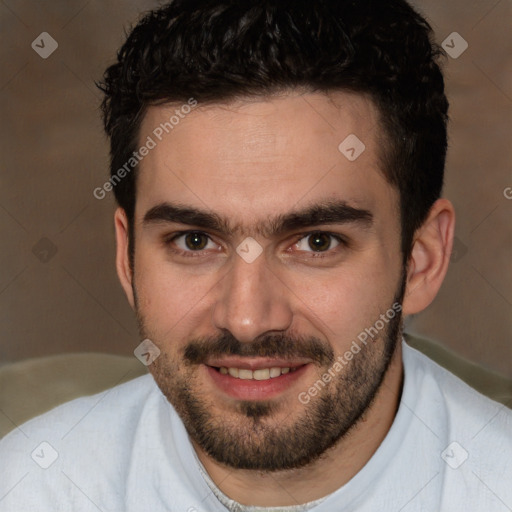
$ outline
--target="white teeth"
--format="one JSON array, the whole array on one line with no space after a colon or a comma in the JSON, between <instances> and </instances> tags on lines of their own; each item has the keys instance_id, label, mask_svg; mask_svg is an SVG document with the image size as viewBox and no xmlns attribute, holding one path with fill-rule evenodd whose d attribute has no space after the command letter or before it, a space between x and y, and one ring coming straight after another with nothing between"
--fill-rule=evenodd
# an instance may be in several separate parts
<instances>
[{"instance_id":1,"label":"white teeth","mask_svg":"<svg viewBox=\"0 0 512 512\"><path fill-rule=\"evenodd\" d=\"M268 380L270 377L270 370L268 369L259 369L252 372L253 376L253 379L258 380Z\"/></svg>"},{"instance_id":2,"label":"white teeth","mask_svg":"<svg viewBox=\"0 0 512 512\"><path fill-rule=\"evenodd\" d=\"M295 371L297 368L291 369L288 367L283 368L279 367L275 367L255 370L254 371L246 369L220 367L219 370L221 374L225 375L229 374L230 376L244 380L267 380L273 378L279 377L280 375L289 373L291 371Z\"/></svg>"},{"instance_id":3,"label":"white teeth","mask_svg":"<svg viewBox=\"0 0 512 512\"><path fill-rule=\"evenodd\" d=\"M270 378L274 378L277 377L281 375L281 368L277 367L272 367L270 370Z\"/></svg>"},{"instance_id":4,"label":"white teeth","mask_svg":"<svg viewBox=\"0 0 512 512\"><path fill-rule=\"evenodd\" d=\"M238 369L238 377L239 379L248 380L253 378L253 373L251 370L245 369Z\"/></svg>"},{"instance_id":5,"label":"white teeth","mask_svg":"<svg viewBox=\"0 0 512 512\"><path fill-rule=\"evenodd\" d=\"M236 368L229 368L228 371L228 372L230 376L238 378L239 376L239 370Z\"/></svg>"}]
</instances>

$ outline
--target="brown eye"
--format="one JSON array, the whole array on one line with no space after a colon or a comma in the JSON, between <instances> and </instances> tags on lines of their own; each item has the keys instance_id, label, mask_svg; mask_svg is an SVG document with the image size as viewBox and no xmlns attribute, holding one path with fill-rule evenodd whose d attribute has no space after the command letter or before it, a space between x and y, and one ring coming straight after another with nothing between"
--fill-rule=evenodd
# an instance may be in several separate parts
<instances>
[{"instance_id":1,"label":"brown eye","mask_svg":"<svg viewBox=\"0 0 512 512\"><path fill-rule=\"evenodd\" d=\"M309 254L310 257L325 257L332 256L335 252L339 252L342 246L346 244L340 236L328 232L318 231L303 236L299 241L294 244L294 249L302 253Z\"/></svg>"},{"instance_id":2,"label":"brown eye","mask_svg":"<svg viewBox=\"0 0 512 512\"><path fill-rule=\"evenodd\" d=\"M190 250L195 251L204 249L208 243L209 238L205 234L198 232L192 232L185 235L184 240L186 247Z\"/></svg>"},{"instance_id":3,"label":"brown eye","mask_svg":"<svg viewBox=\"0 0 512 512\"><path fill-rule=\"evenodd\" d=\"M311 249L316 252L322 252L328 250L331 246L332 236L326 233L315 233L308 236L308 244Z\"/></svg>"}]
</instances>

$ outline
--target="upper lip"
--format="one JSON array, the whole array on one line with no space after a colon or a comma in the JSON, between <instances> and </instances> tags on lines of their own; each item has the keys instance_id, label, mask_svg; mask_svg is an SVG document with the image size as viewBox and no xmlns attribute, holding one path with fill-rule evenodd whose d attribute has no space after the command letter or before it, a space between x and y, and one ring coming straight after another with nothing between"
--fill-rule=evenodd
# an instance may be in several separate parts
<instances>
[{"instance_id":1,"label":"upper lip","mask_svg":"<svg viewBox=\"0 0 512 512\"><path fill-rule=\"evenodd\" d=\"M246 369L253 370L263 369L275 367L286 368L295 368L307 364L312 361L297 359L291 360L271 358L226 357L225 357L223 358L208 360L205 364L209 366L220 368L220 367Z\"/></svg>"}]
</instances>

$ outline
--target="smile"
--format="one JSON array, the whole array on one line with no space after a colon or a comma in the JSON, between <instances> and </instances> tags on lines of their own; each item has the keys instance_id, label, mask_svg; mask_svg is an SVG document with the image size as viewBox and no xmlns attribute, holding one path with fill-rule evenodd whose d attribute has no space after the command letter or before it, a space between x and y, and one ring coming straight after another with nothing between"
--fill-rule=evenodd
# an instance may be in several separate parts
<instances>
[{"instance_id":1,"label":"smile","mask_svg":"<svg viewBox=\"0 0 512 512\"><path fill-rule=\"evenodd\" d=\"M260 363L257 367L250 369L246 363L239 366L218 366L204 365L208 377L219 391L233 398L245 400L262 400L274 397L290 389L297 380L301 378L312 364L294 364L279 366L275 363L271 365L265 365Z\"/></svg>"},{"instance_id":2,"label":"smile","mask_svg":"<svg viewBox=\"0 0 512 512\"><path fill-rule=\"evenodd\" d=\"M297 370L297 367L292 368L288 367L273 367L254 370L240 368L226 367L220 367L219 370L222 375L229 375L236 378L244 380L266 380L280 376Z\"/></svg>"}]
</instances>

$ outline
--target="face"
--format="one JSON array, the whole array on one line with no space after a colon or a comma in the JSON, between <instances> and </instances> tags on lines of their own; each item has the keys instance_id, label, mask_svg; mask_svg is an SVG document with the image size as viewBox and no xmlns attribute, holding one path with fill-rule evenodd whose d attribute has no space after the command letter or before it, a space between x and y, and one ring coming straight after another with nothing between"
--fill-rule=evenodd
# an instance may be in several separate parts
<instances>
[{"instance_id":1,"label":"face","mask_svg":"<svg viewBox=\"0 0 512 512\"><path fill-rule=\"evenodd\" d=\"M161 354L149 368L163 393L178 412L195 444L217 461L231 467L271 471L306 466L343 437L362 416L378 390L400 334L401 317L395 306L403 297L403 276L397 191L383 178L379 157L381 135L375 107L363 96L345 93L329 95L291 93L285 96L241 101L227 105L197 106L158 140L153 131L172 116L177 106L150 107L141 126L140 142L152 136L156 144L139 166L135 220L135 253L132 285L141 334L159 347ZM395 303L393 318L388 313Z\"/></svg>"}]
</instances>

